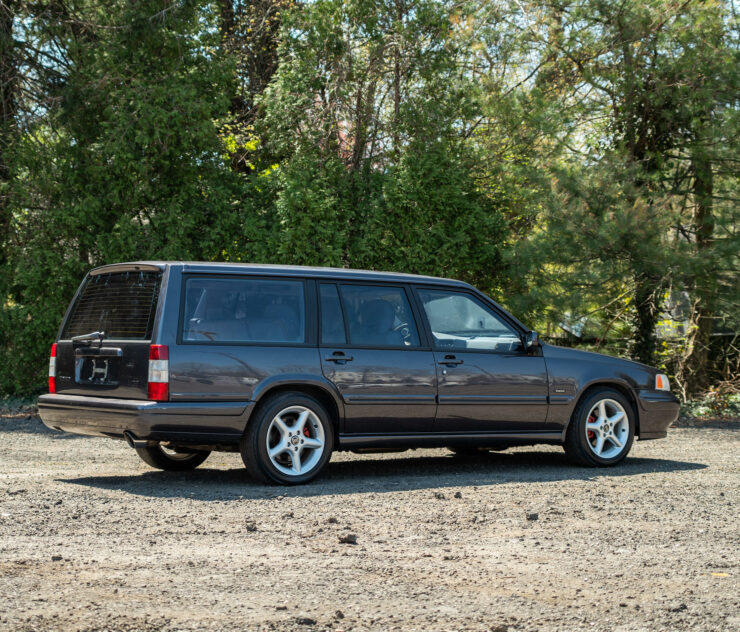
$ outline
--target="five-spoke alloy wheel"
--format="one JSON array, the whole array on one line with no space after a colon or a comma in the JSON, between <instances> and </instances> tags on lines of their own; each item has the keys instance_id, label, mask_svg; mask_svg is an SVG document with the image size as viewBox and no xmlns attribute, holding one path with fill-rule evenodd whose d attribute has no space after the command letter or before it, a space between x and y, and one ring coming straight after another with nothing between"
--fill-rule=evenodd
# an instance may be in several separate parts
<instances>
[{"instance_id":1,"label":"five-spoke alloy wheel","mask_svg":"<svg viewBox=\"0 0 740 632\"><path fill-rule=\"evenodd\" d=\"M597 457L608 459L620 455L630 435L629 430L629 422L627 414L624 408L618 401L611 399L600 399L588 414L585 428L588 445Z\"/></svg>"},{"instance_id":2,"label":"five-spoke alloy wheel","mask_svg":"<svg viewBox=\"0 0 740 632\"><path fill-rule=\"evenodd\" d=\"M316 476L330 458L334 440L333 427L326 411L318 401L301 393L284 393L265 402L257 412L255 419L251 420L242 440L241 452L245 465L252 476L262 481L283 484L293 484L304 483Z\"/></svg>"},{"instance_id":3,"label":"five-spoke alloy wheel","mask_svg":"<svg viewBox=\"0 0 740 632\"><path fill-rule=\"evenodd\" d=\"M590 392L579 404L574 412L566 435L565 450L569 457L578 464L592 466L604 466L615 465L625 458L631 447L635 433L635 424L633 408L622 394L612 389L602 388Z\"/></svg>"}]
</instances>

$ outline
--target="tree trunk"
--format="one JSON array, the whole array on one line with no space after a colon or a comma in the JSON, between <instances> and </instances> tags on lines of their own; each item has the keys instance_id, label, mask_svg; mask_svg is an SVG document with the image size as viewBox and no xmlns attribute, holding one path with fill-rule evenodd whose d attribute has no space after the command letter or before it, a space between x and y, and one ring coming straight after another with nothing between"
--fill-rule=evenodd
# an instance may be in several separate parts
<instances>
[{"instance_id":1,"label":"tree trunk","mask_svg":"<svg viewBox=\"0 0 740 632\"><path fill-rule=\"evenodd\" d=\"M17 111L17 53L13 35L13 25L16 9L15 2L0 2L0 162L0 266L4 265L7 260L7 248L9 239L11 218L9 201L10 169L9 161Z\"/></svg>"},{"instance_id":2,"label":"tree trunk","mask_svg":"<svg viewBox=\"0 0 740 632\"><path fill-rule=\"evenodd\" d=\"M652 365L655 360L656 346L655 330L662 303L663 286L660 280L649 275L642 275L635 279L635 302L637 312L635 322L635 333L631 355L633 359L643 363Z\"/></svg>"},{"instance_id":3,"label":"tree trunk","mask_svg":"<svg viewBox=\"0 0 740 632\"><path fill-rule=\"evenodd\" d=\"M693 287L697 302L695 317L696 329L694 333L692 349L688 361L689 374L691 378L688 388L689 392L694 394L707 388L710 383L709 346L715 308L717 283L716 273L711 250L713 246L713 236L715 223L713 213L713 174L711 161L700 148L692 153L692 163L694 179L693 188L695 209L694 216L694 225L696 244L696 254L699 270L693 281Z\"/></svg>"},{"instance_id":4,"label":"tree trunk","mask_svg":"<svg viewBox=\"0 0 740 632\"><path fill-rule=\"evenodd\" d=\"M393 133L393 150L398 158L400 154L400 115L401 93L401 49L402 31L404 10L402 0L396 0L396 31L395 35L396 39L394 51L393 102L394 110Z\"/></svg>"}]
</instances>

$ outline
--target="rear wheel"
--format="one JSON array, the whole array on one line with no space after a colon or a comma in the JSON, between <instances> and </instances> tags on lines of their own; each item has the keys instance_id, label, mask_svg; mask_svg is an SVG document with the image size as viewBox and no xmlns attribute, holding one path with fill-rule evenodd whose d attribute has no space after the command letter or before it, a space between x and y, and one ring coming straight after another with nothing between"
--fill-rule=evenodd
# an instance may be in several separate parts
<instances>
[{"instance_id":1,"label":"rear wheel","mask_svg":"<svg viewBox=\"0 0 740 632\"><path fill-rule=\"evenodd\" d=\"M208 457L211 452L205 451L196 451L174 450L162 447L160 444L155 446L135 447L137 453L143 461L152 467L163 470L172 471L185 471L194 469L204 462Z\"/></svg>"},{"instance_id":2,"label":"rear wheel","mask_svg":"<svg viewBox=\"0 0 740 632\"><path fill-rule=\"evenodd\" d=\"M257 412L255 418L250 421L241 442L241 455L247 469L254 478L266 482L286 485L305 483L316 477L330 459L334 440L334 430L328 414L318 401L302 393L285 393L267 401Z\"/></svg>"},{"instance_id":3,"label":"rear wheel","mask_svg":"<svg viewBox=\"0 0 740 632\"><path fill-rule=\"evenodd\" d=\"M605 388L594 391L581 401L575 411L567 432L564 448L569 458L576 464L590 466L614 466L625 458L632 446L635 432L635 418L633 409L629 401L620 393L612 389Z\"/></svg>"}]
</instances>

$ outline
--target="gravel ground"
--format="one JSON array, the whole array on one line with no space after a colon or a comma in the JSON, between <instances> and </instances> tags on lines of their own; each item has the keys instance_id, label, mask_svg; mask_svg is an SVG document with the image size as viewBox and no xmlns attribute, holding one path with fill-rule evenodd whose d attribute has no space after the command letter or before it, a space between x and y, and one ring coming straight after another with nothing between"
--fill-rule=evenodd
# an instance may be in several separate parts
<instances>
[{"instance_id":1,"label":"gravel ground","mask_svg":"<svg viewBox=\"0 0 740 632\"><path fill-rule=\"evenodd\" d=\"M634 444L631 459L611 471L568 466L560 449L546 447L513 449L468 460L453 457L445 450L422 450L386 455L336 454L320 480L301 488L265 487L250 481L237 454L215 454L193 473L173 474L150 470L123 442L58 434L45 429L35 416L0 419L0 630L495 630L650 630L740 630L739 551L740 421L672 429L668 439Z\"/></svg>"}]
</instances>

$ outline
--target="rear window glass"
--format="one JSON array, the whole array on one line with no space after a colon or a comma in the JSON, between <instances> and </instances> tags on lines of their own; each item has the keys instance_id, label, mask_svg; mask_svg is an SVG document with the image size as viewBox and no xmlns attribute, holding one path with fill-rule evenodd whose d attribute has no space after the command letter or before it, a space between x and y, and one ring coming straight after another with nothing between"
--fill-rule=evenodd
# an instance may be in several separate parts
<instances>
[{"instance_id":1,"label":"rear window glass","mask_svg":"<svg viewBox=\"0 0 740 632\"><path fill-rule=\"evenodd\" d=\"M99 274L88 277L72 309L61 338L69 338L98 331L104 333L106 338L145 340L151 339L162 273L158 271L130 271Z\"/></svg>"},{"instance_id":2,"label":"rear window glass","mask_svg":"<svg viewBox=\"0 0 740 632\"><path fill-rule=\"evenodd\" d=\"M248 278L222 279L190 277L186 282L185 303L182 337L185 341L273 343L301 343L305 341L305 312L304 283L300 281L279 279L256 279Z\"/></svg>"}]
</instances>

